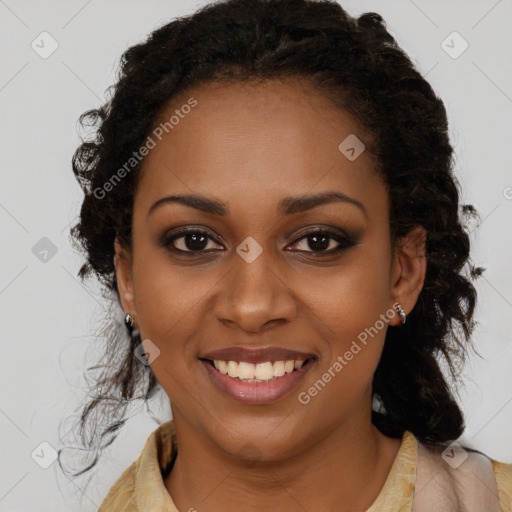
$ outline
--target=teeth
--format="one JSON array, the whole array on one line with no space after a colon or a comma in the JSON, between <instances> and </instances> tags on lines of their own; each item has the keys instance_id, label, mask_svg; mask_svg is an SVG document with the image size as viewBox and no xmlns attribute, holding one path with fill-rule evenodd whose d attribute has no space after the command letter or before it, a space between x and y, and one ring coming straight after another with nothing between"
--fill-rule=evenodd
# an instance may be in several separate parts
<instances>
[{"instance_id":1,"label":"teeth","mask_svg":"<svg viewBox=\"0 0 512 512\"><path fill-rule=\"evenodd\" d=\"M237 376L241 379L246 379L255 378L255 365L251 363L244 362L240 362L238 365L238 369Z\"/></svg>"},{"instance_id":2,"label":"teeth","mask_svg":"<svg viewBox=\"0 0 512 512\"><path fill-rule=\"evenodd\" d=\"M268 362L260 363L255 365L254 376L250 376L259 380L269 380L273 378L274 371L272 363Z\"/></svg>"},{"instance_id":3,"label":"teeth","mask_svg":"<svg viewBox=\"0 0 512 512\"><path fill-rule=\"evenodd\" d=\"M215 360L213 361L215 368L225 375L245 381L254 382L258 382L269 381L282 376L286 373L290 373L302 367L305 360L280 360L273 363L269 361L255 364L242 361L243 362Z\"/></svg>"},{"instance_id":4,"label":"teeth","mask_svg":"<svg viewBox=\"0 0 512 512\"><path fill-rule=\"evenodd\" d=\"M224 361L216 361L218 364L218 368L222 374L228 374L228 366L226 362Z\"/></svg>"},{"instance_id":5,"label":"teeth","mask_svg":"<svg viewBox=\"0 0 512 512\"><path fill-rule=\"evenodd\" d=\"M227 365L228 373L229 376L232 377L237 377L238 365L238 363L233 361L229 361Z\"/></svg>"},{"instance_id":6,"label":"teeth","mask_svg":"<svg viewBox=\"0 0 512 512\"><path fill-rule=\"evenodd\" d=\"M285 373L285 363L282 361L276 361L273 365L274 376L279 377L284 375Z\"/></svg>"}]
</instances>

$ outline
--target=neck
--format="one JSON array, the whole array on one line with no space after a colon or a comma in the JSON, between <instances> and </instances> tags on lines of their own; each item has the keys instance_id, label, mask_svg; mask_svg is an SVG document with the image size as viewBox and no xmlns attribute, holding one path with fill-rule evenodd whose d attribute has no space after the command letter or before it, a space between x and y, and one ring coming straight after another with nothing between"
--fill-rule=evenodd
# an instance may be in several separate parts
<instances>
[{"instance_id":1,"label":"neck","mask_svg":"<svg viewBox=\"0 0 512 512\"><path fill-rule=\"evenodd\" d=\"M314 443L305 442L303 450L299 450L292 456L278 460L249 462L222 450L206 436L194 430L177 411L173 412L179 445L178 456L171 472L166 479L165 485L178 509L186 511L196 509L202 512L216 512L242 509L247 512L264 510L287 511L322 510L326 511L355 510L365 511L375 501L384 484L400 446L400 440L384 436L371 422L371 416L367 414L365 420L342 424Z\"/></svg>"}]
</instances>

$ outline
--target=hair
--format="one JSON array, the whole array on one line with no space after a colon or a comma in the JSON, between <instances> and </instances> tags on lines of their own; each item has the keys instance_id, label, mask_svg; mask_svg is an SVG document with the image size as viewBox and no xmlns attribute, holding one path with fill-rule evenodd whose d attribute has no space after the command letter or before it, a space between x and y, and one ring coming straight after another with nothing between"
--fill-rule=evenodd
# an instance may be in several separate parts
<instances>
[{"instance_id":1,"label":"hair","mask_svg":"<svg viewBox=\"0 0 512 512\"><path fill-rule=\"evenodd\" d=\"M314 85L315 89L351 115L362 128L366 146L389 193L390 205L389 217L392 248L417 225L425 228L427 269L423 288L404 328L388 327L381 358L373 378L373 390L383 407L372 412L372 422L387 435L399 437L408 429L423 443L439 443L458 438L464 430L464 420L441 368L443 357L454 380L471 342L476 291L470 280L479 276L484 269L469 264L470 237L464 220L478 214L472 205L459 205L459 185L453 172L454 162L453 149L449 141L447 115L442 101L389 32L380 14L369 12L353 18L334 0L228 0L207 4L191 15L174 19L153 31L144 41L127 49L122 55L115 85L109 87L105 104L80 115L80 125L89 128L93 134L82 140L72 159L73 171L84 193L79 221L70 231L72 241L87 257L77 275L83 280L93 274L119 306L119 298L114 265L114 239L118 237L122 246L130 251L133 200L143 159L101 199L96 193L144 142L168 102L193 86L233 81L248 82L300 78ZM94 466L103 449L111 444L126 421L127 406L135 400L147 401L159 385L150 367L141 364L133 352L141 342L139 331L127 332L119 318L111 317L105 327L106 353L101 364L89 370L97 372L78 421L81 443L93 454L91 463L74 475L82 474Z\"/></svg>"}]
</instances>

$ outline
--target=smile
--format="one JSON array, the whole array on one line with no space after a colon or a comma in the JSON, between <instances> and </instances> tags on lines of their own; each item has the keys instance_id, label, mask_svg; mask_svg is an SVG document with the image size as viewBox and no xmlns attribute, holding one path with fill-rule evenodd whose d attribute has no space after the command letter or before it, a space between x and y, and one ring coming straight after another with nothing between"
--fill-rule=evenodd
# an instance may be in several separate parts
<instances>
[{"instance_id":1,"label":"smile","mask_svg":"<svg viewBox=\"0 0 512 512\"><path fill-rule=\"evenodd\" d=\"M248 403L259 404L272 402L282 398L295 389L311 368L315 360L313 357L306 359L295 359L268 361L253 363L244 361L200 359L210 378L217 388L236 400Z\"/></svg>"}]
</instances>

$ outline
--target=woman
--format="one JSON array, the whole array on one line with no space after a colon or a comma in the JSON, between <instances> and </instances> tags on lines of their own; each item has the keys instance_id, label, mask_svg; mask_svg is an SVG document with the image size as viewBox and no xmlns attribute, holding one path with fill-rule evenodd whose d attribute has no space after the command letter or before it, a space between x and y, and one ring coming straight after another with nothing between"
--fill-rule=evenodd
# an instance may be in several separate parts
<instances>
[{"instance_id":1,"label":"woman","mask_svg":"<svg viewBox=\"0 0 512 512\"><path fill-rule=\"evenodd\" d=\"M72 164L85 193L80 220L71 233L88 254L79 276L95 274L123 308L127 330L125 338L112 334L103 373L81 418L83 430L99 410L108 418L92 427L98 451L111 442L124 422L127 403L141 397L147 400L159 385L169 397L173 420L164 423L150 436L142 453L113 486L99 511L330 510L335 511L512 510L512 466L461 446L456 441L464 431L464 419L438 364L443 355L453 371L465 352L472 331L476 292L470 281L484 270L472 267L469 277L461 269L469 260L469 238L460 217L476 213L471 205L460 206L444 105L389 34L381 17L370 12L353 19L333 0L230 0L210 5L156 29L145 42L126 50L112 99L101 108L83 114L81 122L97 124L95 137L79 146Z\"/></svg>"}]
</instances>

